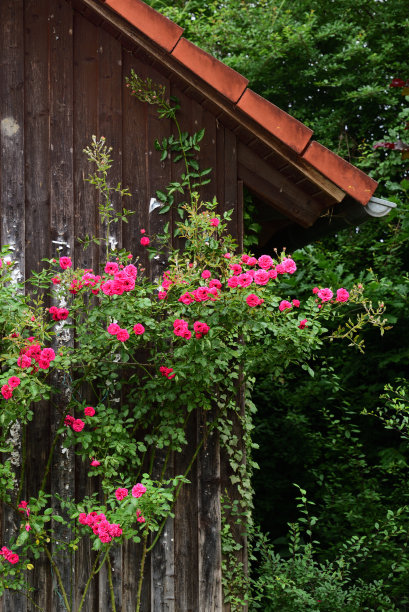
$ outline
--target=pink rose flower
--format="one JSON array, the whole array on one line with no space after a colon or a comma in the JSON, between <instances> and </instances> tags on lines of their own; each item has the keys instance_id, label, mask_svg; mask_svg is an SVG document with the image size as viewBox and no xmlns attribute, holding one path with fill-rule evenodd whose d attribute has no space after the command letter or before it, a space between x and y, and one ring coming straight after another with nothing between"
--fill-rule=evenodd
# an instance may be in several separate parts
<instances>
[{"instance_id":1,"label":"pink rose flower","mask_svg":"<svg viewBox=\"0 0 409 612\"><path fill-rule=\"evenodd\" d=\"M40 358L46 360L50 362L51 361L55 360L55 353L53 349L51 348L44 348L41 352Z\"/></svg>"},{"instance_id":2,"label":"pink rose flower","mask_svg":"<svg viewBox=\"0 0 409 612\"><path fill-rule=\"evenodd\" d=\"M259 267L265 270L267 270L272 267L273 267L274 263L272 258L268 255L263 255L258 258L258 263Z\"/></svg>"},{"instance_id":3,"label":"pink rose flower","mask_svg":"<svg viewBox=\"0 0 409 612\"><path fill-rule=\"evenodd\" d=\"M237 276L238 275L242 272L242 266L241 266L238 264L230 264L229 267L233 272L233 274Z\"/></svg>"},{"instance_id":4,"label":"pink rose flower","mask_svg":"<svg viewBox=\"0 0 409 612\"><path fill-rule=\"evenodd\" d=\"M85 416L89 416L91 417L95 415L95 409L93 407L89 406L88 406L84 408L84 412Z\"/></svg>"},{"instance_id":5,"label":"pink rose flower","mask_svg":"<svg viewBox=\"0 0 409 612\"><path fill-rule=\"evenodd\" d=\"M317 294L319 292L319 288L318 287L314 287L312 291L313 294Z\"/></svg>"},{"instance_id":6,"label":"pink rose flower","mask_svg":"<svg viewBox=\"0 0 409 612\"><path fill-rule=\"evenodd\" d=\"M61 257L59 260L60 267L63 269L67 269L71 267L72 267L72 262L70 257Z\"/></svg>"},{"instance_id":7,"label":"pink rose flower","mask_svg":"<svg viewBox=\"0 0 409 612\"><path fill-rule=\"evenodd\" d=\"M143 325L139 323L138 323L134 325L133 330L136 335L142 335L145 331L145 329Z\"/></svg>"},{"instance_id":8,"label":"pink rose flower","mask_svg":"<svg viewBox=\"0 0 409 612\"><path fill-rule=\"evenodd\" d=\"M72 427L73 423L75 422L75 418L74 417L70 415L66 415L64 421L64 425L68 427Z\"/></svg>"},{"instance_id":9,"label":"pink rose flower","mask_svg":"<svg viewBox=\"0 0 409 612\"><path fill-rule=\"evenodd\" d=\"M122 501L124 498L128 496L128 489L124 488L119 488L115 491L115 495L118 501Z\"/></svg>"},{"instance_id":10,"label":"pink rose flower","mask_svg":"<svg viewBox=\"0 0 409 612\"><path fill-rule=\"evenodd\" d=\"M224 254L223 257L227 259L231 259L232 256L231 253L228 252Z\"/></svg>"},{"instance_id":11,"label":"pink rose flower","mask_svg":"<svg viewBox=\"0 0 409 612\"><path fill-rule=\"evenodd\" d=\"M347 302L349 298L349 292L346 290L342 288L341 288L337 290L336 297L336 301L339 302Z\"/></svg>"},{"instance_id":12,"label":"pink rose flower","mask_svg":"<svg viewBox=\"0 0 409 612\"><path fill-rule=\"evenodd\" d=\"M110 275L114 275L119 270L118 265L116 262L107 262L104 269L105 273L109 274Z\"/></svg>"},{"instance_id":13,"label":"pink rose flower","mask_svg":"<svg viewBox=\"0 0 409 612\"><path fill-rule=\"evenodd\" d=\"M236 276L231 276L233 277L229 277L227 284L229 285L227 286L231 288L235 288L238 286L239 282L238 277Z\"/></svg>"},{"instance_id":14,"label":"pink rose flower","mask_svg":"<svg viewBox=\"0 0 409 612\"><path fill-rule=\"evenodd\" d=\"M167 295L167 292L161 291L159 292L158 293L158 299L161 300L162 300L166 299Z\"/></svg>"},{"instance_id":15,"label":"pink rose flower","mask_svg":"<svg viewBox=\"0 0 409 612\"><path fill-rule=\"evenodd\" d=\"M128 276L135 279L137 276L137 267L132 264L128 264L128 265L124 267L123 272Z\"/></svg>"},{"instance_id":16,"label":"pink rose flower","mask_svg":"<svg viewBox=\"0 0 409 612\"><path fill-rule=\"evenodd\" d=\"M132 489L132 496L136 498L140 498L146 492L146 488L143 484L139 483L137 483Z\"/></svg>"},{"instance_id":17,"label":"pink rose flower","mask_svg":"<svg viewBox=\"0 0 409 612\"><path fill-rule=\"evenodd\" d=\"M262 304L264 301L264 300L259 298L257 295L253 294L249 294L246 298L246 302L248 306L253 307L255 307Z\"/></svg>"},{"instance_id":18,"label":"pink rose flower","mask_svg":"<svg viewBox=\"0 0 409 612\"><path fill-rule=\"evenodd\" d=\"M13 394L12 392L12 388L5 384L1 388L1 393L3 396L3 398L7 400L11 398Z\"/></svg>"},{"instance_id":19,"label":"pink rose flower","mask_svg":"<svg viewBox=\"0 0 409 612\"><path fill-rule=\"evenodd\" d=\"M197 333L195 334L205 335L209 332L210 328L208 325L202 322L198 321L196 321L193 326L194 330Z\"/></svg>"},{"instance_id":20,"label":"pink rose flower","mask_svg":"<svg viewBox=\"0 0 409 612\"><path fill-rule=\"evenodd\" d=\"M124 342L130 338L128 331L125 329L121 329L117 332L116 336L119 341Z\"/></svg>"},{"instance_id":21,"label":"pink rose flower","mask_svg":"<svg viewBox=\"0 0 409 612\"><path fill-rule=\"evenodd\" d=\"M320 290L319 290L317 294L318 296L322 301L322 302L326 302L332 299L333 295L333 292L328 288L324 288Z\"/></svg>"},{"instance_id":22,"label":"pink rose flower","mask_svg":"<svg viewBox=\"0 0 409 612\"><path fill-rule=\"evenodd\" d=\"M204 270L201 275L202 278L206 279L211 277L211 272L208 270Z\"/></svg>"},{"instance_id":23,"label":"pink rose flower","mask_svg":"<svg viewBox=\"0 0 409 612\"><path fill-rule=\"evenodd\" d=\"M291 309L292 307L291 303L290 302L286 300L282 300L279 305L279 309L281 312L287 309Z\"/></svg>"},{"instance_id":24,"label":"pink rose flower","mask_svg":"<svg viewBox=\"0 0 409 612\"><path fill-rule=\"evenodd\" d=\"M283 266L286 273L293 274L297 269L295 262L290 258L284 258L281 262Z\"/></svg>"},{"instance_id":25,"label":"pink rose flower","mask_svg":"<svg viewBox=\"0 0 409 612\"><path fill-rule=\"evenodd\" d=\"M145 236L140 239L140 244L143 246L145 246L149 245L150 241L148 237Z\"/></svg>"},{"instance_id":26,"label":"pink rose flower","mask_svg":"<svg viewBox=\"0 0 409 612\"><path fill-rule=\"evenodd\" d=\"M94 459L93 459L90 464L93 468L94 467L100 466L100 462L98 460Z\"/></svg>"},{"instance_id":27,"label":"pink rose flower","mask_svg":"<svg viewBox=\"0 0 409 612\"><path fill-rule=\"evenodd\" d=\"M17 359L17 365L23 369L29 367L31 364L31 358L26 355L23 355Z\"/></svg>"},{"instance_id":28,"label":"pink rose flower","mask_svg":"<svg viewBox=\"0 0 409 612\"><path fill-rule=\"evenodd\" d=\"M297 308L300 306L300 301L296 299L295 299L293 300L292 301L292 305Z\"/></svg>"},{"instance_id":29,"label":"pink rose flower","mask_svg":"<svg viewBox=\"0 0 409 612\"><path fill-rule=\"evenodd\" d=\"M195 301L194 299L189 292L186 292L179 297L178 301L188 305Z\"/></svg>"},{"instance_id":30,"label":"pink rose flower","mask_svg":"<svg viewBox=\"0 0 409 612\"><path fill-rule=\"evenodd\" d=\"M248 266L255 266L258 262L256 258L254 257L249 257L246 263L247 263Z\"/></svg>"},{"instance_id":31,"label":"pink rose flower","mask_svg":"<svg viewBox=\"0 0 409 612\"><path fill-rule=\"evenodd\" d=\"M307 323L307 319L303 319L305 320L301 320L298 326L301 329L303 329L308 326L305 324Z\"/></svg>"},{"instance_id":32,"label":"pink rose flower","mask_svg":"<svg viewBox=\"0 0 409 612\"><path fill-rule=\"evenodd\" d=\"M212 218L210 221L210 225L214 227L218 227L218 226L220 222L221 221L217 218Z\"/></svg>"},{"instance_id":33,"label":"pink rose flower","mask_svg":"<svg viewBox=\"0 0 409 612\"><path fill-rule=\"evenodd\" d=\"M220 281L217 279L212 279L209 283L209 288L212 288L221 289L222 285Z\"/></svg>"},{"instance_id":34,"label":"pink rose flower","mask_svg":"<svg viewBox=\"0 0 409 612\"><path fill-rule=\"evenodd\" d=\"M20 378L16 376L13 376L8 379L8 384L12 389L17 387L19 386L21 382Z\"/></svg>"},{"instance_id":35,"label":"pink rose flower","mask_svg":"<svg viewBox=\"0 0 409 612\"><path fill-rule=\"evenodd\" d=\"M108 326L107 331L108 333L112 335L116 335L120 330L121 329L119 325L115 323L112 323Z\"/></svg>"},{"instance_id":36,"label":"pink rose flower","mask_svg":"<svg viewBox=\"0 0 409 612\"><path fill-rule=\"evenodd\" d=\"M260 269L261 270L257 270L254 274L254 282L259 285L266 285L270 279L269 274L266 270Z\"/></svg>"},{"instance_id":37,"label":"pink rose flower","mask_svg":"<svg viewBox=\"0 0 409 612\"><path fill-rule=\"evenodd\" d=\"M73 423L72 424L72 428L75 432L79 432L82 431L85 425L84 421L83 421L80 419L75 419Z\"/></svg>"},{"instance_id":38,"label":"pink rose flower","mask_svg":"<svg viewBox=\"0 0 409 612\"><path fill-rule=\"evenodd\" d=\"M61 279L58 277L54 277L51 279L53 284L56 285L57 285L61 283Z\"/></svg>"},{"instance_id":39,"label":"pink rose flower","mask_svg":"<svg viewBox=\"0 0 409 612\"><path fill-rule=\"evenodd\" d=\"M248 287L253 282L253 278L251 274L247 273L243 273L238 276L238 282L241 287Z\"/></svg>"}]
</instances>

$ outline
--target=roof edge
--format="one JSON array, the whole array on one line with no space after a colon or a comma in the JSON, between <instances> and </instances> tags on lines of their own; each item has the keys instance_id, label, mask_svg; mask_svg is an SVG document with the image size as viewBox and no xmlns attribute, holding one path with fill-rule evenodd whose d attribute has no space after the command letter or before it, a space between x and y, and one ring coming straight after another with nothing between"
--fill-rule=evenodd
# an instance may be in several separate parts
<instances>
[{"instance_id":1,"label":"roof edge","mask_svg":"<svg viewBox=\"0 0 409 612\"><path fill-rule=\"evenodd\" d=\"M112 9L125 19L142 33L150 38L157 44L168 52L171 53L182 36L184 30L175 23L149 6L141 0L98 0Z\"/></svg>"},{"instance_id":2,"label":"roof edge","mask_svg":"<svg viewBox=\"0 0 409 612\"><path fill-rule=\"evenodd\" d=\"M316 141L312 141L304 152L302 158L321 173L332 181L350 196L365 206L370 200L378 185L378 183L363 172Z\"/></svg>"}]
</instances>

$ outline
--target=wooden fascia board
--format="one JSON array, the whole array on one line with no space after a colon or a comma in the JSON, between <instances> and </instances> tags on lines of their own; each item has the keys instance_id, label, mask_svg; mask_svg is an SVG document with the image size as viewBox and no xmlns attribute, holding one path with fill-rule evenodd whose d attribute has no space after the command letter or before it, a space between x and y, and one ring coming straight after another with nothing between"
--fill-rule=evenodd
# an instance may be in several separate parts
<instances>
[{"instance_id":1,"label":"wooden fascia board","mask_svg":"<svg viewBox=\"0 0 409 612\"><path fill-rule=\"evenodd\" d=\"M239 175L248 187L251 188L249 181L254 185L270 187L262 194L258 191L259 195L276 207L286 215L291 211L293 218L303 222L306 227L314 223L319 217L322 211L321 206L315 201L313 197L302 190L289 179L283 176L281 172L271 166L248 147L242 143L238 143L238 150ZM243 177L239 174L243 172ZM245 173L246 181L244 178Z\"/></svg>"},{"instance_id":2,"label":"wooden fascia board","mask_svg":"<svg viewBox=\"0 0 409 612\"><path fill-rule=\"evenodd\" d=\"M248 131L261 142L280 156L283 160L296 168L323 191L329 194L337 203L345 197L345 192L340 189L331 181L304 160L297 154L277 139L270 133L215 90L202 81L193 73L179 62L169 53L157 46L147 37L138 32L129 22L98 0L81 0L82 4L92 10L101 18L118 30L135 44L141 47L155 60L202 95L204 99L208 99L220 109L220 115L225 114L234 122Z\"/></svg>"}]
</instances>

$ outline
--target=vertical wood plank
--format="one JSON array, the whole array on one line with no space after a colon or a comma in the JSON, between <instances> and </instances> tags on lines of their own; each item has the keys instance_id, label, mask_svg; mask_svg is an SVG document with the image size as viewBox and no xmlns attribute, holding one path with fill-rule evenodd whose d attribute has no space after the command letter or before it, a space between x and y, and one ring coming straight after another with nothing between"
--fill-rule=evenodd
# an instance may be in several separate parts
<instances>
[{"instance_id":1,"label":"vertical wood plank","mask_svg":"<svg viewBox=\"0 0 409 612\"><path fill-rule=\"evenodd\" d=\"M98 73L98 135L105 137L107 145L113 148L111 155L114 164L109 171L108 181L111 186L117 185L122 179L122 93L123 89L122 76L122 52L121 43L99 27L98 32L98 47L97 51ZM120 248L122 244L122 222L110 224L110 249ZM118 194L113 194L112 199L114 207L117 212L121 211L123 207L129 208L129 197L122 201ZM102 228L98 218L99 235L105 235L106 228ZM101 259L106 260L105 246L101 251Z\"/></svg>"},{"instance_id":2,"label":"vertical wood plank","mask_svg":"<svg viewBox=\"0 0 409 612\"><path fill-rule=\"evenodd\" d=\"M123 89L122 76L122 50L121 43L99 27L98 32L98 53L97 57L98 69L98 134L105 137L107 145L112 148L113 165L109 171L108 182L112 186L122 182L122 93ZM122 610L122 552L120 546L114 546L110 553L111 577L114 590L116 610ZM98 612L106 612L112 609L108 575L109 568L106 563L98 575L99 593L99 603ZM122 247L122 222L111 224L109 233L110 241L110 250ZM123 207L130 208L128 198L122 199L115 193L112 197L112 202L116 211L120 212ZM101 263L107 260L105 245L100 250ZM101 226L100 220L98 220L99 235L105 235L107 228Z\"/></svg>"},{"instance_id":3,"label":"vertical wood plank","mask_svg":"<svg viewBox=\"0 0 409 612\"><path fill-rule=\"evenodd\" d=\"M96 189L86 181L89 175L95 171L95 165L90 164L82 150L91 143L92 134L98 136L98 126L97 122L98 114L98 28L78 13L74 11L74 68L73 72L74 110L74 184L75 220L74 224L75 238L81 238L85 235L96 235L98 230L98 212L96 204L98 200ZM74 244L75 261L77 267L91 268L98 263L98 250L94 244L85 251L80 243Z\"/></svg>"},{"instance_id":4,"label":"vertical wood plank","mask_svg":"<svg viewBox=\"0 0 409 612\"><path fill-rule=\"evenodd\" d=\"M0 228L1 244L9 244L12 249L14 262L13 277L17 280L24 280L25 265L24 242L25 233L24 196L24 56L23 0L3 0L0 4L0 72L1 76L0 99L0 211L1 215ZM3 612L25 612L27 608L26 598L18 593L6 592L3 597L0 606ZM3 507L1 537L3 544L7 546L16 529L14 511L7 507ZM16 451L12 456L18 473L21 463L21 428L17 423L13 428L12 440ZM19 501L13 499L14 504Z\"/></svg>"},{"instance_id":5,"label":"vertical wood plank","mask_svg":"<svg viewBox=\"0 0 409 612\"><path fill-rule=\"evenodd\" d=\"M232 220L227 226L227 230L234 238L238 239L237 215L236 211L237 203L237 146L236 137L234 133L226 129L225 132L225 174L225 197L222 212L234 209Z\"/></svg>"},{"instance_id":6,"label":"vertical wood plank","mask_svg":"<svg viewBox=\"0 0 409 612\"><path fill-rule=\"evenodd\" d=\"M149 229L148 209L149 205L149 193L147 179L147 169L148 165L147 154L147 105L140 102L130 95L123 82L123 117L122 126L123 148L123 185L130 189L132 197L127 199L126 207L135 211L135 214L129 217L129 222L123 226L123 238L124 244L138 259L137 266L139 275L143 273L143 267L149 275L147 251L140 244L140 228ZM136 602L142 547L129 541L123 545L122 604L122 610L134 610ZM145 567L141 603L142 612L150 612L151 608L150 577L150 563L146 562ZM142 74L144 67L129 51L123 48L123 81L126 76L130 76L132 67L137 74Z\"/></svg>"},{"instance_id":7,"label":"vertical wood plank","mask_svg":"<svg viewBox=\"0 0 409 612\"><path fill-rule=\"evenodd\" d=\"M147 150L147 171L148 199L155 198L155 194L158 189L163 191L169 184L171 180L171 160L167 159L162 162L160 160L160 153L155 149L154 144L156 139L162 142L163 138L168 138L171 133L171 125L170 120L160 119L158 115L156 106L148 105L147 108L146 144ZM169 222L169 231L171 231L171 211L165 214L159 214L160 207L149 213L149 234L152 236L163 233L164 228L166 223ZM161 277L167 266L167 253L163 253L163 255L154 257L150 263L150 271L152 279ZM168 81L159 73L151 68L147 71L146 67L144 76L150 76L155 84L165 85L166 91L166 95L170 97L170 86Z\"/></svg>"},{"instance_id":8,"label":"vertical wood plank","mask_svg":"<svg viewBox=\"0 0 409 612\"><path fill-rule=\"evenodd\" d=\"M151 612L179 612L175 607L175 587L174 583L175 575L174 552L174 519L169 516L161 535L151 553ZM153 476L154 479L159 479L165 459L166 451L160 452ZM165 479L169 477L173 470L173 461L170 460L165 475Z\"/></svg>"},{"instance_id":9,"label":"vertical wood plank","mask_svg":"<svg viewBox=\"0 0 409 612\"><path fill-rule=\"evenodd\" d=\"M49 11L48 0L26 0L24 5L25 53L25 88L27 95L25 101L25 205L26 227L26 276L30 277L32 271L39 272L42 268L41 258L51 256L50 229L49 131L48 51L49 53L48 21ZM27 497L38 495L50 448L50 413L47 401L36 404L35 417L27 428ZM45 555L34 562L34 571L29 574L31 585L34 589L32 597L36 604L45 610L51 605L51 574L48 561Z\"/></svg>"},{"instance_id":10,"label":"vertical wood plank","mask_svg":"<svg viewBox=\"0 0 409 612\"><path fill-rule=\"evenodd\" d=\"M73 116L74 168L74 233L75 239L90 235L98 235L97 191L85 179L96 169L86 159L82 149L90 144L92 135L98 136L98 37L98 28L74 10L73 21ZM75 570L76 580L74 597L75 609L79 605L95 556L88 541L82 540L78 549L75 560ZM87 469L78 457L75 461L75 496L78 501L91 494L94 486L87 476ZM81 244L75 243L74 250L76 267L91 268L97 267L99 259L98 249L95 244L84 250ZM93 580L87 593L84 605L85 610L98 609L98 581Z\"/></svg>"},{"instance_id":11,"label":"vertical wood plank","mask_svg":"<svg viewBox=\"0 0 409 612\"><path fill-rule=\"evenodd\" d=\"M123 83L123 184L129 188L133 198L127 199L128 204L127 208L131 208L136 213L131 216L128 223L123 226L123 236L124 242L134 255L138 255L139 261L138 269L140 274L141 269L149 270L149 261L146 249L140 246L141 228L148 230L149 226L148 212L149 208L149 189L147 177L148 161L147 138L147 116L148 112L147 105L132 97ZM124 76L130 76L132 67L137 74L143 74L144 66L124 48L123 55Z\"/></svg>"},{"instance_id":12,"label":"vertical wood plank","mask_svg":"<svg viewBox=\"0 0 409 612\"><path fill-rule=\"evenodd\" d=\"M198 483L197 460L193 465L188 478L190 483L183 485L181 492L175 507L175 609L179 612L195 612L199 610L198 583L199 576L198 571ZM198 443L197 436L197 412L193 410L189 418L186 431L187 444L181 453L175 453L175 474L183 474L192 458Z\"/></svg>"},{"instance_id":13,"label":"vertical wood plank","mask_svg":"<svg viewBox=\"0 0 409 612\"><path fill-rule=\"evenodd\" d=\"M199 564L199 610L210 610L217 612L222 609L221 562L221 544L220 540L221 526L220 491L220 448L218 432L214 430L207 438L199 454L198 473L198 528L199 550L198 554ZM206 423L210 420L212 415L206 413L200 415L199 428L199 436L204 436L207 429Z\"/></svg>"},{"instance_id":14,"label":"vertical wood plank","mask_svg":"<svg viewBox=\"0 0 409 612\"><path fill-rule=\"evenodd\" d=\"M50 13L50 63L49 67L50 107L50 230L53 252L56 257L74 255L74 196L73 173L73 14L71 6L63 0L52 1ZM72 449L63 449L61 444L57 444L52 464L50 485L55 511L60 513L60 507L54 496L57 494L64 498L73 498L75 493L75 457ZM59 373L54 376L53 384L61 390L53 402L60 407L60 412L52 411L52 437L54 437L61 417L70 399L69 381L64 373ZM73 553L58 554L58 544L53 544L53 553L57 558L64 587L70 599L75 583L75 578L73 570ZM65 329L65 322L56 325L56 348L72 345L73 341L71 334ZM51 609L56 612L63 612L65 608L57 584L54 585ZM58 542L67 542L71 536L70 530L56 522L54 526L58 535ZM57 307L63 305L56 301Z\"/></svg>"}]
</instances>

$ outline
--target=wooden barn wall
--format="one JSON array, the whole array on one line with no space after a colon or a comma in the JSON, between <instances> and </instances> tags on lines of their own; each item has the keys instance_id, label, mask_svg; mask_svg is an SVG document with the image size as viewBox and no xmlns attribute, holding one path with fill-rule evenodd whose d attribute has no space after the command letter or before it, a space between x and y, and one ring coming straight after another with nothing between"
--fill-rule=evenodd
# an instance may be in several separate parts
<instances>
[{"instance_id":1,"label":"wooden barn wall","mask_svg":"<svg viewBox=\"0 0 409 612\"><path fill-rule=\"evenodd\" d=\"M15 278L22 280L41 268L41 258L58 254L71 256L77 266L98 268L104 257L97 247L84 251L76 238L89 234L100 235L95 189L84 180L91 170L83 153L93 134L104 136L113 149L114 164L110 179L129 187L132 195L123 204L136 212L126 224L116 226L112 239L140 257L140 265L154 276L161 272L161 261L150 270L146 252L139 247L140 229L144 227L149 235L158 232L174 213L163 216L148 211L150 198L176 176L178 169L168 163L161 163L153 145L154 140L170 134L170 122L158 120L155 109L132 98L125 87L125 77L131 69L165 85L169 93L178 97L182 104L180 118L183 129L193 131L206 127L206 132L201 151L202 167L213 167L212 181L201 194L207 200L217 196L221 211L236 208L230 231L241 238L240 204L237 176L236 137L200 105L171 83L149 63L143 62L121 40L73 9L69 0L1 0L0 5L0 173L0 191L1 245L11 245L16 263ZM226 461L221 453L217 436L208 439L190 476L192 481L177 501L174 520L169 521L147 567L143 590L143 612L207 612L230 609L222 604L220 526L220 493L228 484ZM37 493L56 424L56 416L46 403L36 407L35 418L27 433L28 469L23 499ZM48 612L59 612L65 609L47 562L39 560L30 574L33 604L17 593L6 593L0 603L0 612L26 612L40 608ZM111 554L116 608L125 612L135 607L139 559L138 546L126 543ZM71 449L63 454L58 446L49 477L48 488L52 493L75 495L78 500L92 491L93 484ZM64 583L78 606L94 556L86 544L82 543L74 557L62 559L54 547ZM89 591L84 610L106 612L111 609L106 574L102 571ZM174 457L170 469L181 474L191 458L204 425L204 418L198 414L189 424L189 444L182 454ZM1 545L6 545L17 527L15 513L4 507L1 516ZM21 450L21 433L16 425L14 436L17 450ZM70 538L69 532L57 526L59 539ZM60 403L70 399L62 391Z\"/></svg>"}]
</instances>

